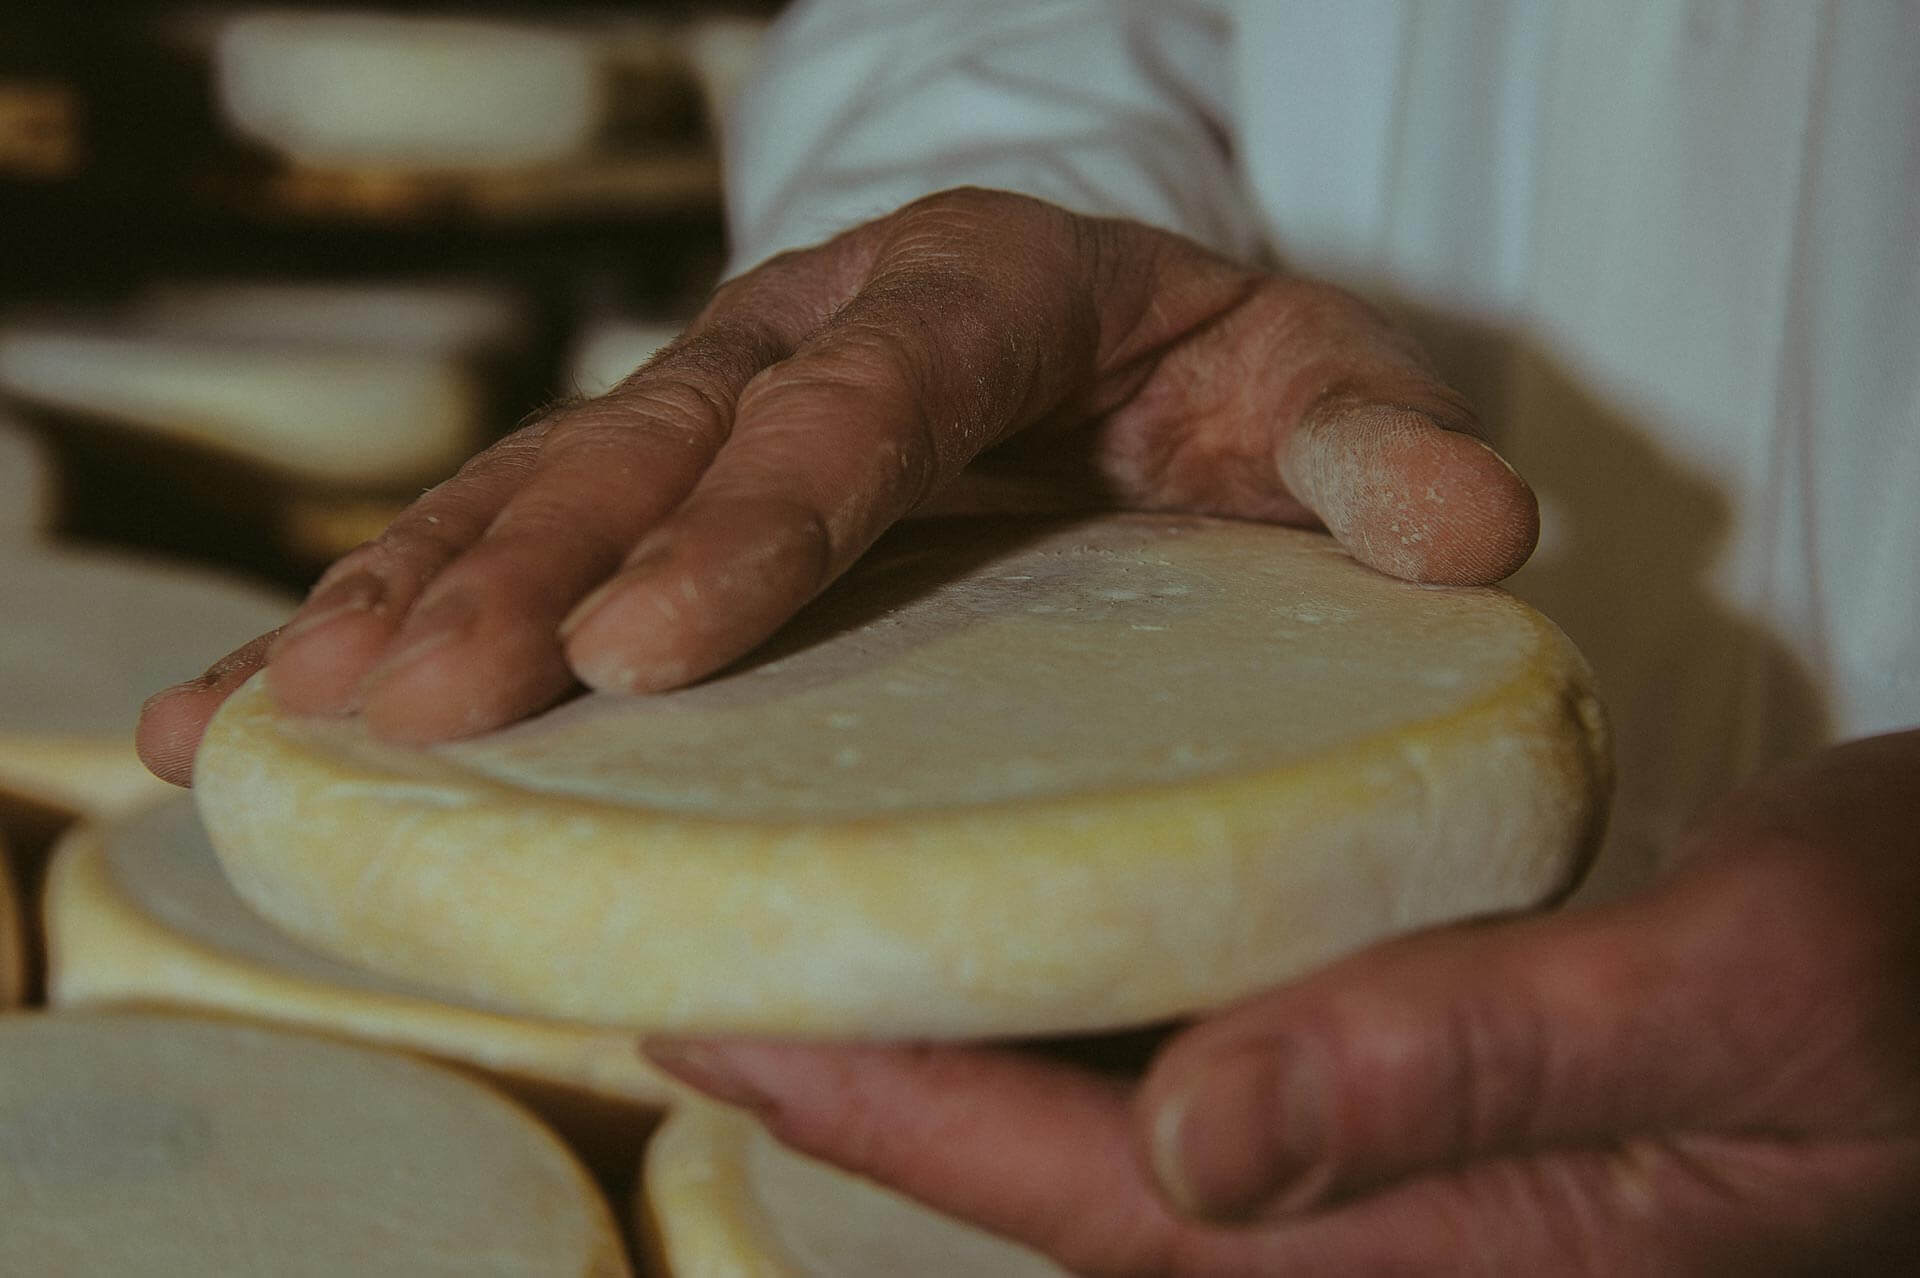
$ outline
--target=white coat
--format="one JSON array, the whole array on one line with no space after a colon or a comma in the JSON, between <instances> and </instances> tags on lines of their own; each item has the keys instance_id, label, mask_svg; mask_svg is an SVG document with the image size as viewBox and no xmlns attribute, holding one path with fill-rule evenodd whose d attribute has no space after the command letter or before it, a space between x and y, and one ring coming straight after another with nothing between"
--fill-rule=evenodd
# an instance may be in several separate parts
<instances>
[{"instance_id":1,"label":"white coat","mask_svg":"<svg viewBox=\"0 0 1920 1278\"><path fill-rule=\"evenodd\" d=\"M736 269L818 239L926 193L965 182L1027 192L1088 213L1129 216L1348 286L1406 319L1484 415L1543 501L1543 545L1511 587L1559 621L1593 661L1615 721L1621 782L1599 894L1643 879L1696 810L1757 768L1837 739L1920 724L1920 4L1888 0L1038 0L812 0L784 18L728 142L728 174Z\"/></svg>"}]
</instances>

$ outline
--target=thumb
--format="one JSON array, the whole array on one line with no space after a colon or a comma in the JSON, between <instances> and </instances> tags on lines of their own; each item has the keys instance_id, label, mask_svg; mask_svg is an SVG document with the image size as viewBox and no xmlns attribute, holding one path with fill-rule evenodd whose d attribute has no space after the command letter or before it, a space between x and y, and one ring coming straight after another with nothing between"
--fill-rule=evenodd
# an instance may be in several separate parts
<instances>
[{"instance_id":1,"label":"thumb","mask_svg":"<svg viewBox=\"0 0 1920 1278\"><path fill-rule=\"evenodd\" d=\"M1135 1134L1164 1196L1185 1215L1222 1220L1301 1213L1419 1174L1521 1151L1599 1143L1701 1120L1740 1122L1738 1095L1750 1090L1761 1052L1744 1031L1761 978L1742 990L1728 989L1661 905L1631 904L1604 911L1453 927L1389 943L1191 1029L1162 1054L1135 1100Z\"/></svg>"},{"instance_id":2,"label":"thumb","mask_svg":"<svg viewBox=\"0 0 1920 1278\"><path fill-rule=\"evenodd\" d=\"M1518 570L1531 552L1538 535L1538 510L1533 494L1517 472L1480 438L1470 416L1458 427L1443 416L1400 403L1341 393L1321 398L1285 436L1276 462L1289 491L1358 559L1386 573L1406 579L1447 584L1480 584L1499 580Z\"/></svg>"},{"instance_id":3,"label":"thumb","mask_svg":"<svg viewBox=\"0 0 1920 1278\"><path fill-rule=\"evenodd\" d=\"M1288 278L1273 287L1273 315L1262 333L1274 345L1261 363L1274 380L1273 459L1285 488L1360 560L1395 577L1444 584L1481 584L1507 577L1526 561L1538 536L1538 507L1530 487L1486 441L1486 430L1467 402L1441 379L1412 336L1358 298L1312 281Z\"/></svg>"},{"instance_id":4,"label":"thumb","mask_svg":"<svg viewBox=\"0 0 1920 1278\"><path fill-rule=\"evenodd\" d=\"M1104 361L1123 370L1141 363L1139 346L1158 340L1150 374L1113 418L1104 470L1121 495L1142 507L1198 510L1287 523L1320 522L1361 562L1403 579L1444 584L1488 584L1516 571L1531 552L1538 533L1538 508L1529 486L1484 440L1484 429L1464 399L1445 384L1410 335L1358 297L1300 276L1238 276L1189 253L1161 251L1147 288L1149 323L1121 327L1131 342Z\"/></svg>"}]
</instances>

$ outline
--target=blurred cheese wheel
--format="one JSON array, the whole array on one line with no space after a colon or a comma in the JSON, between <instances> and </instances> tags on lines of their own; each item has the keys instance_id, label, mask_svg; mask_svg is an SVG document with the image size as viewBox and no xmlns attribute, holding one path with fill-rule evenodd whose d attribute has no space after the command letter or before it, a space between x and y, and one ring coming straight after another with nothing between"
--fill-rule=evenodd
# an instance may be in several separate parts
<instances>
[{"instance_id":1,"label":"blurred cheese wheel","mask_svg":"<svg viewBox=\"0 0 1920 1278\"><path fill-rule=\"evenodd\" d=\"M512 1104L467 1079L417 1060L277 1031L148 1015L17 1014L0 1018L0 1201L8 1205L0 1237L0 1273L202 1278L221 1274L400 1276L610 1278L630 1272L609 1212L585 1174L554 1136Z\"/></svg>"},{"instance_id":2,"label":"blurred cheese wheel","mask_svg":"<svg viewBox=\"0 0 1920 1278\"><path fill-rule=\"evenodd\" d=\"M442 352L318 345L264 345L100 327L17 324L0 331L0 387L34 405L92 417L168 439L215 449L298 478L327 484L396 484L432 476L472 449L485 422L485 392L468 361Z\"/></svg>"},{"instance_id":3,"label":"blurred cheese wheel","mask_svg":"<svg viewBox=\"0 0 1920 1278\"><path fill-rule=\"evenodd\" d=\"M1388 935L1449 919L1533 906L1569 889L1597 836L1607 777L1604 725L1584 663L1556 627L1501 591L1427 589L1370 572L1320 534L1190 517L1121 516L1075 522L929 521L901 529L757 656L718 678L663 696L590 695L499 733L428 749L382 745L358 721L282 715L257 679L217 714L196 763L196 791L215 846L239 894L284 928L321 948L488 1004L540 1014L677 1031L936 1036L1065 1032L1144 1023L1225 1003Z\"/></svg>"},{"instance_id":4,"label":"blurred cheese wheel","mask_svg":"<svg viewBox=\"0 0 1920 1278\"><path fill-rule=\"evenodd\" d=\"M513 292L484 284L453 281L401 282L353 282L211 279L162 281L150 287L130 303L129 321L141 330L183 337L258 344L274 343L455 352L498 350L523 339L529 324L525 306Z\"/></svg>"},{"instance_id":5,"label":"blurred cheese wheel","mask_svg":"<svg viewBox=\"0 0 1920 1278\"><path fill-rule=\"evenodd\" d=\"M8 614L0 632L0 793L80 815L126 810L172 789L147 774L134 753L132 734L139 707L148 696L172 683L197 675L219 656L283 622L293 603L267 591L193 569L102 552L44 548L0 549L0 595Z\"/></svg>"},{"instance_id":6,"label":"blurred cheese wheel","mask_svg":"<svg viewBox=\"0 0 1920 1278\"><path fill-rule=\"evenodd\" d=\"M570 381L577 394L590 397L604 394L650 359L678 336L683 326L667 321L601 319L585 325L576 339L570 360Z\"/></svg>"},{"instance_id":7,"label":"blurred cheese wheel","mask_svg":"<svg viewBox=\"0 0 1920 1278\"><path fill-rule=\"evenodd\" d=\"M656 1108L672 1095L669 1083L642 1060L629 1034L516 1018L446 1004L430 993L338 962L301 947L255 915L230 889L186 796L109 824L78 827L64 838L49 874L43 909L48 931L48 997L52 1005L69 1008L140 1005L198 1008L414 1049L605 1104Z\"/></svg>"},{"instance_id":8,"label":"blurred cheese wheel","mask_svg":"<svg viewBox=\"0 0 1920 1278\"><path fill-rule=\"evenodd\" d=\"M0 839L0 1009L15 1006L22 996L25 972L25 956L20 899L14 876L15 872L4 839Z\"/></svg>"},{"instance_id":9,"label":"blurred cheese wheel","mask_svg":"<svg viewBox=\"0 0 1920 1278\"><path fill-rule=\"evenodd\" d=\"M53 473L46 452L36 439L23 428L0 416L0 544L32 540L46 531L52 519L53 499Z\"/></svg>"},{"instance_id":10,"label":"blurred cheese wheel","mask_svg":"<svg viewBox=\"0 0 1920 1278\"><path fill-rule=\"evenodd\" d=\"M603 117L603 84L591 40L581 35L518 23L336 12L261 11L234 15L216 36L215 69L219 105L229 127L301 164L317 167L426 169L515 167L563 159L586 149Z\"/></svg>"},{"instance_id":11,"label":"blurred cheese wheel","mask_svg":"<svg viewBox=\"0 0 1920 1278\"><path fill-rule=\"evenodd\" d=\"M909 1199L784 1148L747 1114L706 1103L693 1103L675 1110L647 1148L637 1233L646 1240L663 1278L695 1278L706 1275L752 1275L763 1278L1062 1278L1064 1271L1038 1254L941 1215Z\"/></svg>"},{"instance_id":12,"label":"blurred cheese wheel","mask_svg":"<svg viewBox=\"0 0 1920 1278\"><path fill-rule=\"evenodd\" d=\"M90 320L18 318L0 329L0 386L26 402L234 455L298 478L333 485L397 485L433 476L465 457L490 427L483 362L522 343L529 324L524 306L511 291L460 282L346 283L216 279L158 283L119 308Z\"/></svg>"}]
</instances>

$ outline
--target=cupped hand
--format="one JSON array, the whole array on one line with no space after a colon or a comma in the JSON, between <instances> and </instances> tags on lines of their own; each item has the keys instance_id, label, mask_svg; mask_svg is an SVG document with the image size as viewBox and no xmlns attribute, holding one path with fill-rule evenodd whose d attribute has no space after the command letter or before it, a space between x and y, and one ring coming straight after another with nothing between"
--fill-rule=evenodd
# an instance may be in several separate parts
<instances>
[{"instance_id":1,"label":"cupped hand","mask_svg":"<svg viewBox=\"0 0 1920 1278\"><path fill-rule=\"evenodd\" d=\"M668 689L715 671L751 649L840 573L894 521L949 492L969 463L1081 504L1189 511L1325 526L1364 561L1399 577L1458 584L1497 581L1525 560L1538 526L1529 489L1477 436L1476 420L1401 333L1353 297L1307 281L1250 270L1141 224L1084 218L1017 195L964 189L930 197L813 249L787 254L723 286L682 338L606 395L557 409L491 447L328 570L286 627L148 703L137 742L157 774L184 783L205 723L226 695L266 662L274 695L296 713L359 714L383 738L423 743L486 731L547 707L577 687L640 692Z\"/></svg>"},{"instance_id":2,"label":"cupped hand","mask_svg":"<svg viewBox=\"0 0 1920 1278\"><path fill-rule=\"evenodd\" d=\"M781 1139L1049 1253L1078 1273L1148 1275L1490 1274L1679 1275L1920 1272L1920 731L1843 746L1752 788L1699 830L1681 871L1658 891L1600 910L1451 927L1385 944L1179 1032L1137 1085L1014 1051L967 1047L858 1047L722 1041L653 1043L656 1060L694 1085L758 1111Z\"/></svg>"}]
</instances>

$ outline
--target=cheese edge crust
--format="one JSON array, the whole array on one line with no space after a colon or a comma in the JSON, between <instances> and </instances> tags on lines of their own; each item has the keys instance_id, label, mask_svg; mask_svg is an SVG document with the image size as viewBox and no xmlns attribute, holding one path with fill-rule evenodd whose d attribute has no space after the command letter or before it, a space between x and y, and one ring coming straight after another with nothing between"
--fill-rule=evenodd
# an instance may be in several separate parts
<instances>
[{"instance_id":1,"label":"cheese edge crust","mask_svg":"<svg viewBox=\"0 0 1920 1278\"><path fill-rule=\"evenodd\" d=\"M436 1003L401 993L381 993L328 984L293 973L268 969L175 929L141 909L117 882L107 856L103 829L82 822L57 841L41 898L46 942L46 994L49 1007L61 1010L157 1008L236 1017L386 1048L425 1053L458 1065L471 1065L506 1077L576 1087L600 1099L658 1110L685 1091L647 1064L632 1047L630 1037L600 1028L526 1022L500 1013Z\"/></svg>"},{"instance_id":2,"label":"cheese edge crust","mask_svg":"<svg viewBox=\"0 0 1920 1278\"><path fill-rule=\"evenodd\" d=\"M650 1261L647 1271L671 1278L699 1278L704 1275L739 1275L754 1278L800 1278L803 1270L776 1250L777 1246L742 1173L747 1135L743 1126L726 1122L712 1102L696 1101L675 1109L649 1141L633 1200L634 1235Z\"/></svg>"},{"instance_id":3,"label":"cheese edge crust","mask_svg":"<svg viewBox=\"0 0 1920 1278\"><path fill-rule=\"evenodd\" d=\"M1092 1030L1139 1024L1231 1001L1384 936L1459 917L1534 907L1570 891L1598 844L1611 777L1606 728L1585 662L1553 624L1515 601L1537 638L1513 676L1455 711L1278 767L1203 780L856 821L724 821L524 791L463 773L460 800L418 803L419 782L395 777L390 787L282 731L259 679L230 699L211 726L195 772L201 813L237 892L264 915L317 948L497 1007L571 1019L677 1031L945 1037ZM1369 886L1369 916L1316 931L1307 906ZM1396 860L1394 839L1372 837L1393 827L1435 840L1418 861ZM1444 825L1419 824L1435 791L1452 797ZM925 897L929 859L940 863L940 900ZM1228 917L1246 939L1223 946L1213 934ZM1469 885L1458 867L1492 866ZM1343 849L1344 856L1290 852L1301 847ZM1212 895L1216 909L1195 913L1194 898Z\"/></svg>"},{"instance_id":4,"label":"cheese edge crust","mask_svg":"<svg viewBox=\"0 0 1920 1278\"><path fill-rule=\"evenodd\" d=\"M657 1272L669 1278L694 1278L701 1275L753 1275L757 1278L809 1278L822 1272L821 1264L795 1252L790 1231L792 1205L766 1195L766 1181L754 1171L761 1142L777 1151L783 1178L799 1177L844 1200L837 1204L853 1216L852 1228L865 1234L876 1228L916 1230L921 1220L941 1231L916 1240L908 1255L948 1245L947 1229L975 1233L1010 1251L1026 1251L1020 1244L985 1233L969 1223L944 1215L896 1191L782 1146L748 1114L703 1098L675 1109L655 1135L646 1152L633 1200L634 1234ZM895 1205L881 1221L859 1222L861 1198L892 1199ZM1035 1252L1015 1262L1022 1274L1066 1272ZM848 1229L845 1213L825 1227L830 1233ZM865 1265L839 1278L860 1278L876 1271Z\"/></svg>"},{"instance_id":5,"label":"cheese edge crust","mask_svg":"<svg viewBox=\"0 0 1920 1278\"><path fill-rule=\"evenodd\" d=\"M461 1103L489 1107L508 1117L518 1139L528 1150L538 1149L550 1167L563 1172L563 1190L579 1208L586 1231L582 1278L634 1278L615 1212L574 1151L551 1128L521 1102L446 1064L362 1043L351 1043L291 1027L253 1022L225 1022L192 1012L146 1009L89 1009L78 1011L30 1013L5 1018L8 1032L34 1034L37 1026L50 1025L84 1034L96 1030L118 1035L124 1025L129 1037L179 1024L192 1032L232 1033L264 1037L271 1051L296 1054L305 1051L344 1053L374 1061L391 1078L406 1080L402 1085L434 1089L465 1098ZM4 1059L7 1041L0 1037L0 1059Z\"/></svg>"}]
</instances>

